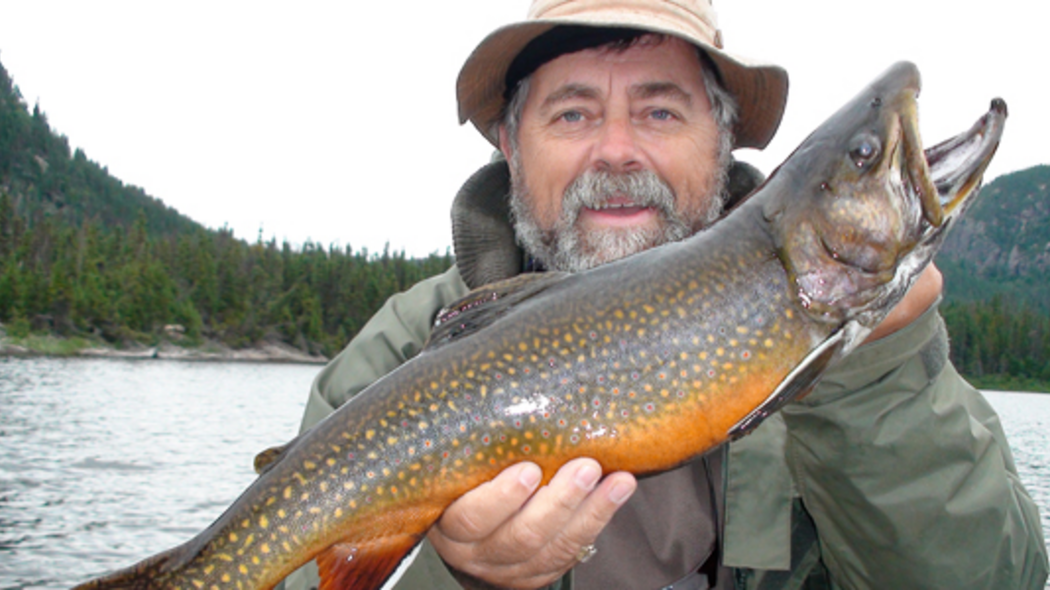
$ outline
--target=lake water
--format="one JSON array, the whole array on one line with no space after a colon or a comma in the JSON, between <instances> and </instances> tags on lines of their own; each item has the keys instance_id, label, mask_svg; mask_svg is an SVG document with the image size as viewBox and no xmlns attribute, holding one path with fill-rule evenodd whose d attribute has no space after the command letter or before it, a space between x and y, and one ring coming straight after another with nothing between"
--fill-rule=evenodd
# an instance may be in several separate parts
<instances>
[{"instance_id":1,"label":"lake water","mask_svg":"<svg viewBox=\"0 0 1050 590\"><path fill-rule=\"evenodd\" d=\"M294 437L311 381L320 367L307 365L65 359L0 359L0 590L29 588L65 589L93 574L128 565L140 558L184 542L210 523L255 477L251 463L256 452ZM1044 434L1050 430L1050 395L991 393L987 395L1002 417L1023 480L1040 507L1045 530L1050 530L1050 444Z\"/></svg>"}]
</instances>

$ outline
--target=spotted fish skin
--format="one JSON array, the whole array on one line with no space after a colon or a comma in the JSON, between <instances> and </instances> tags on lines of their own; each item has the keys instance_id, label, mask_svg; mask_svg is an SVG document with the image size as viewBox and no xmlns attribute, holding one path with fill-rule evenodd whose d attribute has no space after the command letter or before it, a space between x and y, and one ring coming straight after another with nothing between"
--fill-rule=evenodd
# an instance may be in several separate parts
<instances>
[{"instance_id":1,"label":"spotted fish skin","mask_svg":"<svg viewBox=\"0 0 1050 590\"><path fill-rule=\"evenodd\" d=\"M378 588L452 501L516 462L527 460L540 464L546 482L562 464L576 457L594 457L606 471L625 470L640 474L667 470L753 428L770 410L811 388L824 369L857 345L888 312L933 255L944 223L929 223L923 207L940 206L914 189L930 185L930 173L945 185L958 173L914 161L923 154L912 129L918 78L913 65L896 65L815 133L753 196L712 228L685 241L657 248L583 273L529 275L480 289L444 312L425 351L373 385L288 445L235 503L205 531L184 545L79 588L270 588L308 560L318 557L324 588ZM830 217L841 225L843 194L883 216L875 225L866 214L848 228L820 222ZM884 160L857 165L853 138L875 136ZM966 174L981 174L999 137L991 132L975 144L985 146ZM952 214L976 185L958 181L968 194L940 195ZM814 189L800 192L796 175L823 169ZM986 117L1000 134L1004 112ZM821 143L824 136L842 138L842 149ZM893 248L895 253L886 265L874 255Z\"/></svg>"}]
</instances>

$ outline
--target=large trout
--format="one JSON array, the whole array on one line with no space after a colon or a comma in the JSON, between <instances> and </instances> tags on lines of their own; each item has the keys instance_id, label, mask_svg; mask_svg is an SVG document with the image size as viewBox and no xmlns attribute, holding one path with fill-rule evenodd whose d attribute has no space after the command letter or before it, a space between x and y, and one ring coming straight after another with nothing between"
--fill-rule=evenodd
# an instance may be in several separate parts
<instances>
[{"instance_id":1,"label":"large trout","mask_svg":"<svg viewBox=\"0 0 1050 590\"><path fill-rule=\"evenodd\" d=\"M269 589L309 559L317 558L324 588L380 588L451 502L517 461L538 463L547 478L573 457L595 457L606 472L624 470L643 475L673 468L734 437L745 434L781 405L810 390L826 369L854 349L896 304L932 257L950 225L972 199L1001 135L1007 111L1000 99L970 131L924 152L917 128L918 71L912 64L898 63L823 124L749 198L710 229L691 238L577 274L548 273L529 275L481 288L440 314L429 344L419 356L383 378L277 454L257 480L210 527L185 544L77 588Z\"/></svg>"}]
</instances>

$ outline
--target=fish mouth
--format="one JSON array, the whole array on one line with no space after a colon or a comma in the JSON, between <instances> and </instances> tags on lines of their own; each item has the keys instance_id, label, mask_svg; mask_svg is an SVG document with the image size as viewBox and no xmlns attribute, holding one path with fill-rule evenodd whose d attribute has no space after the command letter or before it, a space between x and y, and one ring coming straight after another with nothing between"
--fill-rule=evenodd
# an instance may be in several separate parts
<instances>
[{"instance_id":1,"label":"fish mouth","mask_svg":"<svg viewBox=\"0 0 1050 590\"><path fill-rule=\"evenodd\" d=\"M1005 101L999 97L991 101L990 109L969 130L924 150L921 158L905 157L909 160L908 173L912 181L912 187L922 204L924 218L934 227L941 227L946 220L959 216L974 199L981 185L983 175L999 145L1008 113ZM914 126L905 124L905 134L910 136L909 129L914 130ZM921 145L908 140L905 144ZM919 166L913 165L916 159Z\"/></svg>"}]
</instances>

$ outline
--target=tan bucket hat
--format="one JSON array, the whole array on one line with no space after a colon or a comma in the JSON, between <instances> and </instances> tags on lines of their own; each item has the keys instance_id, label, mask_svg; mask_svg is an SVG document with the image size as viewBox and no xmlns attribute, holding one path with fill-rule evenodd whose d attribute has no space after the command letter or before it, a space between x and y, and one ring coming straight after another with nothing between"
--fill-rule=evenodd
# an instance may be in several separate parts
<instances>
[{"instance_id":1,"label":"tan bucket hat","mask_svg":"<svg viewBox=\"0 0 1050 590\"><path fill-rule=\"evenodd\" d=\"M498 146L497 121L504 106L505 78L512 62L529 42L560 24L610 28L633 28L677 36L702 48L717 66L721 79L738 104L738 120L734 129L736 147L764 148L778 129L787 99L788 79L786 71L778 66L755 61L723 51L721 31L717 28L717 18L709 0L533 0L526 20L500 28L481 42L466 61L456 82L460 124L470 121L492 144Z\"/></svg>"}]
</instances>

